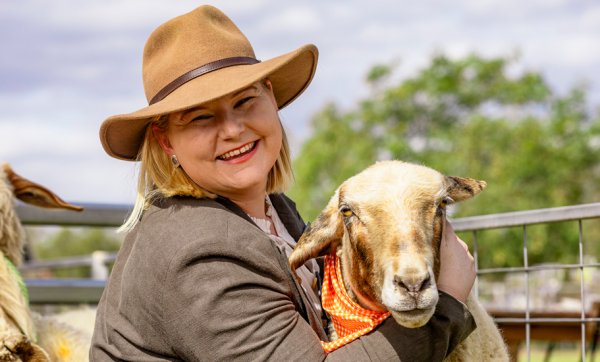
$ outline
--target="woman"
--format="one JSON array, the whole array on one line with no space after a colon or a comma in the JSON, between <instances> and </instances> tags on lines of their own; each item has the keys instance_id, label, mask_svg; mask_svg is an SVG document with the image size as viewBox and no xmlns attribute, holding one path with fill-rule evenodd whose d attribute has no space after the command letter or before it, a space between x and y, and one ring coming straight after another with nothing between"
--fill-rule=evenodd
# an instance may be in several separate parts
<instances>
[{"instance_id":1,"label":"woman","mask_svg":"<svg viewBox=\"0 0 600 362\"><path fill-rule=\"evenodd\" d=\"M429 361L440 360L474 329L473 320L459 300L465 300L474 280L473 260L462 242L447 228L442 250L442 270L449 278L438 282L442 292L437 312L428 325L418 329L403 329L390 318L369 334L329 354L324 354L319 341L327 338L323 329L320 306L313 287L319 268L314 264L300 267L301 283L295 281L287 264L287 256L305 227L292 201L282 194L291 178L289 151L277 111L293 100L308 86L316 68L317 50L310 44L268 61L258 62L246 37L222 12L212 6L202 6L160 26L151 35L144 50L143 75L149 106L132 113L110 117L102 124L100 134L103 147L112 158L141 161L140 178L134 211L122 228L128 232L99 305L91 353L91 361L266 360L380 360Z\"/></svg>"}]
</instances>

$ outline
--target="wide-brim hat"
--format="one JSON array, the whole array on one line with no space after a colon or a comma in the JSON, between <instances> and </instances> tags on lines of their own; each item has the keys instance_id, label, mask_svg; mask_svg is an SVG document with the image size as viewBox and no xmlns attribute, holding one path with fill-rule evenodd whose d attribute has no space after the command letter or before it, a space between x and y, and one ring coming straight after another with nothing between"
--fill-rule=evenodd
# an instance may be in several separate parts
<instances>
[{"instance_id":1,"label":"wide-brim hat","mask_svg":"<svg viewBox=\"0 0 600 362\"><path fill-rule=\"evenodd\" d=\"M257 60L250 42L231 20L219 10L211 6L206 5L168 21L157 28L150 36L144 48L143 63L143 80L148 106L131 113L111 116L101 124L100 137L104 150L112 157L127 160L136 160L148 124L160 116L194 107L247 87L256 82L266 78L270 79L279 109L283 108L301 94L309 84L315 72L318 58L317 48L311 44L305 45L293 51L266 61Z\"/></svg>"}]
</instances>

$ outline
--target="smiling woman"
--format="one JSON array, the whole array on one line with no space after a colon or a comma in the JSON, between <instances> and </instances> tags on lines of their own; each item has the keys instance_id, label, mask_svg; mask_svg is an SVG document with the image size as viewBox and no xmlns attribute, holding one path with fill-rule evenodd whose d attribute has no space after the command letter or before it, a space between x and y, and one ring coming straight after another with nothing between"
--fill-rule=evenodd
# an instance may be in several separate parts
<instances>
[{"instance_id":1,"label":"smiling woman","mask_svg":"<svg viewBox=\"0 0 600 362\"><path fill-rule=\"evenodd\" d=\"M159 361L202 360L369 360L441 360L473 330L472 318L461 302L447 294L441 294L437 312L428 324L417 331L386 321L372 332L328 355L319 342L328 340L323 324L324 316L319 299L320 269L315 261L308 262L296 270L298 278L294 277L287 261L305 227L292 201L283 194L292 177L287 139L277 112L303 92L312 79L317 63L317 48L310 44L269 60L258 61L249 42L231 20L215 7L201 6L158 27L146 42L143 62L145 90L149 105L135 112L109 117L101 125L100 138L105 151L112 157L141 162L135 209L121 229L128 232L99 305L90 357L94 361L131 360ZM467 253L453 234L448 243L456 248L444 264L465 266L454 270L456 289L468 294L475 276Z\"/></svg>"},{"instance_id":2,"label":"smiling woman","mask_svg":"<svg viewBox=\"0 0 600 362\"><path fill-rule=\"evenodd\" d=\"M171 157L175 156L183 169L195 184L210 192L227 198L239 205L250 215L261 218L265 218L264 203L265 190L271 192L280 190L267 190L267 181L265 177L273 167L278 157L287 157L287 152L282 152L282 127L277 114L277 105L270 81L266 80L234 93L204 104L190 110L174 113L169 116L166 127L153 126L155 136L165 153Z\"/></svg>"}]
</instances>

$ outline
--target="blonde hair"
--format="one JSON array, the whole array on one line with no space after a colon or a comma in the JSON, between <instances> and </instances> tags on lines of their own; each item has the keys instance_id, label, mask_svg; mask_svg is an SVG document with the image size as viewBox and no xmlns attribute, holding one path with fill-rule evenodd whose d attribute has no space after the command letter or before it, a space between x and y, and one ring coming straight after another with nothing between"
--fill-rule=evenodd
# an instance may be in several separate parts
<instances>
[{"instance_id":1,"label":"blonde hair","mask_svg":"<svg viewBox=\"0 0 600 362\"><path fill-rule=\"evenodd\" d=\"M152 124L156 124L160 128L164 130L168 127L168 115L158 117L147 126L142 144L137 159L140 163L136 198L133 210L125 222L117 231L126 232L132 230L140 219L144 210L148 208L155 199L160 197L187 196L198 198L217 198L215 194L209 192L198 185L186 174L182 167L174 167L169 157L160 146L152 130ZM267 184L266 189L267 193L281 193L287 190L293 178L289 145L285 131L280 120L279 124L282 130L282 145L277 160L267 176Z\"/></svg>"}]
</instances>

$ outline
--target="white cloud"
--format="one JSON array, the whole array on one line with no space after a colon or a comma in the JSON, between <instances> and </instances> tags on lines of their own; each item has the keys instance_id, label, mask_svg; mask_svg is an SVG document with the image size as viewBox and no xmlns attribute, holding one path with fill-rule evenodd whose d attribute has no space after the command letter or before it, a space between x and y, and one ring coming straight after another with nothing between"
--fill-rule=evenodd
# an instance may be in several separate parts
<instances>
[{"instance_id":1,"label":"white cloud","mask_svg":"<svg viewBox=\"0 0 600 362\"><path fill-rule=\"evenodd\" d=\"M600 30L600 5L596 4L594 6L586 10L582 15L579 23L582 29L585 29L592 32L595 32L596 36Z\"/></svg>"},{"instance_id":2,"label":"white cloud","mask_svg":"<svg viewBox=\"0 0 600 362\"><path fill-rule=\"evenodd\" d=\"M335 3L323 2L323 6L325 9L325 14L328 14L327 19L335 19L335 21L344 22L357 22L360 18L360 7L354 6L349 6L348 2Z\"/></svg>"},{"instance_id":3,"label":"white cloud","mask_svg":"<svg viewBox=\"0 0 600 362\"><path fill-rule=\"evenodd\" d=\"M460 4L464 10L474 15L495 18L520 18L527 17L532 19L536 16L543 15L544 12L555 11L563 11L569 4L569 0L530 0L526 1L516 0L463 0Z\"/></svg>"},{"instance_id":4,"label":"white cloud","mask_svg":"<svg viewBox=\"0 0 600 362\"><path fill-rule=\"evenodd\" d=\"M265 16L265 20L259 23L261 24L260 29L266 34L276 32L284 34L291 33L311 33L318 32L321 27L321 16L313 7L294 6L289 8L286 8L279 12L275 12L269 16Z\"/></svg>"}]
</instances>

